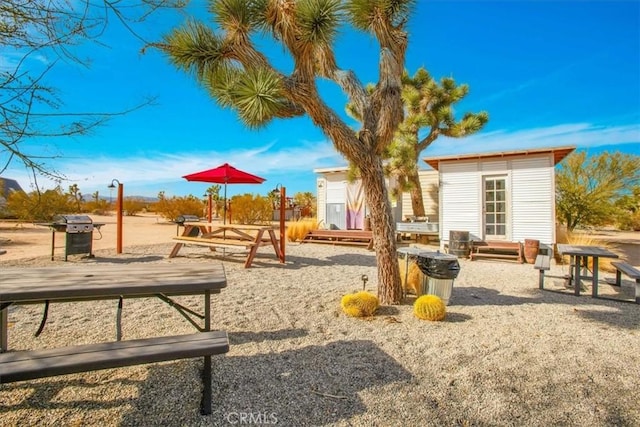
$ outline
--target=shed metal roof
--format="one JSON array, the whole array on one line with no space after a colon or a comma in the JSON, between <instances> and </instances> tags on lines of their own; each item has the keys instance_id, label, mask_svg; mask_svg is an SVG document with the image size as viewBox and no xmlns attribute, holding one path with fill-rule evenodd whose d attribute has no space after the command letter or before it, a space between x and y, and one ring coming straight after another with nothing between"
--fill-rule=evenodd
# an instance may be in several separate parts
<instances>
[{"instance_id":1,"label":"shed metal roof","mask_svg":"<svg viewBox=\"0 0 640 427\"><path fill-rule=\"evenodd\" d=\"M438 170L440 162L447 162L481 159L483 160L501 158L517 157L550 153L553 155L554 165L556 165L577 148L574 146L562 146L560 147L550 147L521 150L494 152L460 154L423 158L423 161L436 170Z\"/></svg>"}]
</instances>

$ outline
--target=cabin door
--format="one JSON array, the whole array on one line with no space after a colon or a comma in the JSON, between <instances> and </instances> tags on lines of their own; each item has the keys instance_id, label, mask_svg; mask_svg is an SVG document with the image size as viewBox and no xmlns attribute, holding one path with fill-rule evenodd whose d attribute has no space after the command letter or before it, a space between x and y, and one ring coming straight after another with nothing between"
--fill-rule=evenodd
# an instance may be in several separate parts
<instances>
[{"instance_id":1,"label":"cabin door","mask_svg":"<svg viewBox=\"0 0 640 427\"><path fill-rule=\"evenodd\" d=\"M507 233L507 190L506 185L507 183L506 176L484 176L484 202L483 206L484 220L484 240L502 240L506 239Z\"/></svg>"}]
</instances>

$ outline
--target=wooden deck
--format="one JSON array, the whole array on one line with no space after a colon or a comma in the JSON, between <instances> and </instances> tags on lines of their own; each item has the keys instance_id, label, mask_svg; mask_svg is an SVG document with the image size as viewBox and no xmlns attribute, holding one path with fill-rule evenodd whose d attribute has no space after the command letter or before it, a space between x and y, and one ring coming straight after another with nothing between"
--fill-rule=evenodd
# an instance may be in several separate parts
<instances>
[{"instance_id":1,"label":"wooden deck","mask_svg":"<svg viewBox=\"0 0 640 427\"><path fill-rule=\"evenodd\" d=\"M320 243L338 245L343 245L364 246L371 250L373 247L373 236L372 231L354 230L311 230L306 234L301 243Z\"/></svg>"}]
</instances>

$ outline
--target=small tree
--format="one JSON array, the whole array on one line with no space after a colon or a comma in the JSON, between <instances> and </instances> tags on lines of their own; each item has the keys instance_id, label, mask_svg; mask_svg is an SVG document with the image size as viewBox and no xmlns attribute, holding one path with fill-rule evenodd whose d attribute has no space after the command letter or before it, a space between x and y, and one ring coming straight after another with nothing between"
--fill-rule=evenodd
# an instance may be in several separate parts
<instances>
[{"instance_id":1,"label":"small tree","mask_svg":"<svg viewBox=\"0 0 640 427\"><path fill-rule=\"evenodd\" d=\"M300 207L302 217L315 217L317 208L316 202L316 198L313 193L309 192L300 192L294 194L293 199L295 205Z\"/></svg>"},{"instance_id":2,"label":"small tree","mask_svg":"<svg viewBox=\"0 0 640 427\"><path fill-rule=\"evenodd\" d=\"M231 201L232 211L231 218L234 223L245 224L263 224L271 222L273 211L271 202L268 197L264 197L257 195L245 194L232 197Z\"/></svg>"},{"instance_id":3,"label":"small tree","mask_svg":"<svg viewBox=\"0 0 640 427\"><path fill-rule=\"evenodd\" d=\"M29 193L17 192L13 192L9 197L7 203L7 209L18 218L25 221L51 221L55 215L73 212L76 207L74 199L68 194L63 192L59 186L54 189L42 192L34 191Z\"/></svg>"},{"instance_id":4,"label":"small tree","mask_svg":"<svg viewBox=\"0 0 640 427\"><path fill-rule=\"evenodd\" d=\"M556 177L556 204L558 220L565 225L570 232L580 226L594 226L614 222L616 213L616 202L626 195L631 194L640 184L640 156L624 154L617 152L612 154L604 152L597 156L588 157L585 151L571 153L560 165Z\"/></svg>"},{"instance_id":5,"label":"small tree","mask_svg":"<svg viewBox=\"0 0 640 427\"><path fill-rule=\"evenodd\" d=\"M167 198L163 190L158 195L158 201L153 206L154 211L163 217L169 220L176 220L179 215L194 215L198 217L201 217L204 207L204 203L198 198L192 195L190 195L183 197L177 197Z\"/></svg>"}]
</instances>

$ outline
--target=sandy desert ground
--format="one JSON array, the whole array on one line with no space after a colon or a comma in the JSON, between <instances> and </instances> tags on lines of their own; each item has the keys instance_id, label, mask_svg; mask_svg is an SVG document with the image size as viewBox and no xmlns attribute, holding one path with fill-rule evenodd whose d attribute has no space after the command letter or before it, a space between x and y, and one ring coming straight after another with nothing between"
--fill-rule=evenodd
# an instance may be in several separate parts
<instances>
[{"instance_id":1,"label":"sandy desert ground","mask_svg":"<svg viewBox=\"0 0 640 427\"><path fill-rule=\"evenodd\" d=\"M115 217L93 217L95 222L107 222L94 246L95 259L71 256L66 264L62 259L63 248L56 248L56 261L50 261L51 232L46 228L12 224L0 227L4 255L0 256L0 287L2 271L40 266L76 266L90 270L93 266L132 263L143 265L223 263L229 286L213 299L214 327L229 331L230 353L214 357L213 415L199 415L201 360L194 359L62 376L0 386L0 425L214 426L237 425L242 415L284 426L485 426L559 425L566 426L640 426L640 305L619 301L633 299L633 283L625 281L621 290L603 283L600 293L614 299L591 299L589 289L579 298L564 286L565 265L553 265L545 284L549 291L538 290L538 275L531 265L504 261L460 261L461 266L444 322L428 322L417 319L412 313L413 294L398 306L382 307L372 319L348 318L338 306L342 295L362 289L361 274L368 274L367 290L376 293L376 254L363 248L287 243L287 262L281 265L267 249L262 247L252 268L243 268L243 255L222 258L201 247L185 247L177 258L167 259L177 227L152 216L125 217L124 254L115 254ZM34 338L42 313L42 305L14 306L9 309L9 347L14 350L40 348L114 340L115 301L52 304L43 334ZM123 318L124 339L193 332L193 327L166 304L156 299L126 300ZM200 300L185 297L183 303L202 309Z\"/></svg>"}]
</instances>

